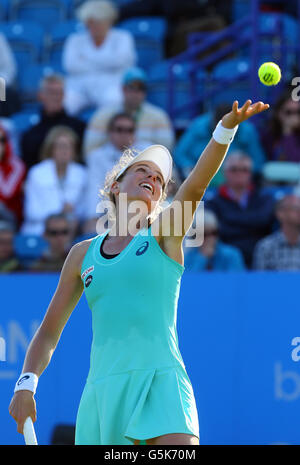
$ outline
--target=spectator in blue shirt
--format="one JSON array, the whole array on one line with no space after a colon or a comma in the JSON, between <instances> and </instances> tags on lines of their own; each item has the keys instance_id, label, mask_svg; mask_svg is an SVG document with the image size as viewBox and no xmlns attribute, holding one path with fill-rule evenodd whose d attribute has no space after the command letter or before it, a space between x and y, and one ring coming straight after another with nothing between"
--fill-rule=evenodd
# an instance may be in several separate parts
<instances>
[{"instance_id":1,"label":"spectator in blue shirt","mask_svg":"<svg viewBox=\"0 0 300 465\"><path fill-rule=\"evenodd\" d=\"M180 138L175 149L174 156L174 160L183 178L185 179L197 161L199 156L202 152L212 136L213 129L221 118L222 115L230 110L227 105L222 104L217 107L215 113L211 112L205 113L194 120ZM265 154L260 141L259 135L253 123L247 121L239 127L235 137L228 151L227 158L233 151L240 150L247 153L253 161L253 172L259 174L265 161ZM210 186L216 186L221 184L224 180L222 175L222 171L219 171L212 181Z\"/></svg>"},{"instance_id":2,"label":"spectator in blue shirt","mask_svg":"<svg viewBox=\"0 0 300 465\"><path fill-rule=\"evenodd\" d=\"M185 269L188 271L241 271L245 270L245 266L242 254L237 248L220 242L219 235L218 220L216 216L212 211L205 209L204 214L204 231L203 244L199 247L186 247L185 262ZM195 219L195 228L198 228L198 234L200 237L202 226L201 215L199 211L197 211Z\"/></svg>"},{"instance_id":3,"label":"spectator in blue shirt","mask_svg":"<svg viewBox=\"0 0 300 465\"><path fill-rule=\"evenodd\" d=\"M251 268L253 250L257 241L270 234L275 224L274 206L275 202L272 196L255 187L252 181L252 162L250 157L243 153L239 152L235 152L224 161L223 170L226 182L221 186L218 189L211 199L207 199L205 203L206 207L214 211L217 216L219 223L220 238L225 243L239 248L243 255L247 267Z\"/></svg>"}]
</instances>

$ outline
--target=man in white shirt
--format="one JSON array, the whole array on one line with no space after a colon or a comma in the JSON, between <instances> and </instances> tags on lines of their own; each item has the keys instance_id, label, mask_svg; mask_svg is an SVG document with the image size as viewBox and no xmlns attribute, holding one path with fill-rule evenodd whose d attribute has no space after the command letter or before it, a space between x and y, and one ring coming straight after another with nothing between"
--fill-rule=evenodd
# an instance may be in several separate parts
<instances>
[{"instance_id":1,"label":"man in white shirt","mask_svg":"<svg viewBox=\"0 0 300 465\"><path fill-rule=\"evenodd\" d=\"M172 151L175 139L175 134L169 117L163 109L146 101L147 89L147 77L145 73L141 68L134 67L126 71L123 77L123 100L120 105L112 106L107 106L96 111L89 122L84 137L84 150L85 158L88 158L90 152L96 148L104 144L107 140L107 124L110 118L115 114L124 111L132 116L135 120L137 128L136 133L136 141L140 142L145 141L150 142L150 144L160 144L165 146Z\"/></svg>"},{"instance_id":2,"label":"man in white shirt","mask_svg":"<svg viewBox=\"0 0 300 465\"><path fill-rule=\"evenodd\" d=\"M118 15L116 7L110 2L106 0L91 0L82 4L78 11L78 17L86 25L86 30L72 34L66 41L63 52L63 67L67 74L65 100L65 107L70 114L77 114L85 108L114 104L121 102L121 81L124 71L135 64L136 54L134 39L130 33L117 28L112 27Z\"/></svg>"}]
</instances>

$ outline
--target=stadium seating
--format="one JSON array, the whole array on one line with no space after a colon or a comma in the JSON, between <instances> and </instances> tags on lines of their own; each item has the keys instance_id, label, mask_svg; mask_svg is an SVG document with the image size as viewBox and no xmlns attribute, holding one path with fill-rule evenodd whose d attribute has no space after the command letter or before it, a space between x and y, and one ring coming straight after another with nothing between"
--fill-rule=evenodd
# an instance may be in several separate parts
<instances>
[{"instance_id":1,"label":"stadium seating","mask_svg":"<svg viewBox=\"0 0 300 465\"><path fill-rule=\"evenodd\" d=\"M170 69L169 71L170 62L166 60L151 67L148 74L148 100L152 103L157 105L163 108L170 113L169 96L170 98L169 89ZM189 64L183 63L185 64L176 64L171 67L171 74L173 77L174 94L173 108L185 105L191 96L191 90L190 73L191 69ZM196 92L198 96L203 90L205 83L206 75L203 71L198 71L197 75ZM190 111L185 110L180 113L180 118L190 118L191 114Z\"/></svg>"},{"instance_id":2,"label":"stadium seating","mask_svg":"<svg viewBox=\"0 0 300 465\"><path fill-rule=\"evenodd\" d=\"M40 81L43 77L52 73L56 72L60 72L60 69L56 68L53 66L46 64L33 63L27 65L19 75L18 81L22 99L24 101L32 100L36 100L36 96Z\"/></svg>"},{"instance_id":3,"label":"stadium seating","mask_svg":"<svg viewBox=\"0 0 300 465\"><path fill-rule=\"evenodd\" d=\"M17 129L20 135L27 130L32 126L38 123L40 118L39 114L36 112L30 112L22 111L18 113L13 114L11 118L14 125Z\"/></svg>"},{"instance_id":4,"label":"stadium seating","mask_svg":"<svg viewBox=\"0 0 300 465\"><path fill-rule=\"evenodd\" d=\"M26 235L19 233L14 237L14 247L15 253L22 265L27 266L31 264L34 260L38 259L47 247L48 245L46 241L43 237L39 236L31 235Z\"/></svg>"},{"instance_id":5,"label":"stadium seating","mask_svg":"<svg viewBox=\"0 0 300 465\"><path fill-rule=\"evenodd\" d=\"M0 21L6 20L8 17L9 11L9 7L10 1L8 0L1 0L0 7Z\"/></svg>"},{"instance_id":6,"label":"stadium seating","mask_svg":"<svg viewBox=\"0 0 300 465\"><path fill-rule=\"evenodd\" d=\"M74 19L71 20L63 21L57 24L53 27L49 36L46 42L44 55L44 59L49 63L56 67L61 66L62 61L62 52L65 41L69 35L80 30L85 27L81 23Z\"/></svg>"},{"instance_id":7,"label":"stadium seating","mask_svg":"<svg viewBox=\"0 0 300 465\"><path fill-rule=\"evenodd\" d=\"M40 59L44 43L44 32L41 26L35 22L29 21L11 21L9 22L4 22L0 23L0 32L4 34L12 49L18 65L19 72L24 69L25 64L36 62Z\"/></svg>"},{"instance_id":8,"label":"stadium seating","mask_svg":"<svg viewBox=\"0 0 300 465\"><path fill-rule=\"evenodd\" d=\"M215 87L216 90L213 94L211 100L214 105L225 102L231 102L236 99L240 102L244 102L246 99L251 98L250 91L250 85L248 79L250 75L250 60L245 58L242 59L238 58L226 60L215 66L211 76L211 85ZM230 80L240 78L239 82L230 83Z\"/></svg>"},{"instance_id":9,"label":"stadium seating","mask_svg":"<svg viewBox=\"0 0 300 465\"><path fill-rule=\"evenodd\" d=\"M12 19L21 21L28 20L35 21L46 30L51 29L53 25L67 18L72 4L72 0L13 0L11 11L11 15Z\"/></svg>"},{"instance_id":10,"label":"stadium seating","mask_svg":"<svg viewBox=\"0 0 300 465\"><path fill-rule=\"evenodd\" d=\"M161 17L140 17L136 18L131 18L118 24L118 27L129 31L134 37L136 45L138 57L138 65L143 68L147 69L154 64L163 60L164 58L164 41L167 30L167 21Z\"/></svg>"}]
</instances>

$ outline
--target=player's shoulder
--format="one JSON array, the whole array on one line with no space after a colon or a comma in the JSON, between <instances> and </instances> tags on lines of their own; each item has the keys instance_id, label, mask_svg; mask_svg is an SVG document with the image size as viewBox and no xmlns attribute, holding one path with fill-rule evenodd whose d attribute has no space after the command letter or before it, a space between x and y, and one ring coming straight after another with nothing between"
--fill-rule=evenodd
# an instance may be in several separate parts
<instances>
[{"instance_id":1,"label":"player's shoulder","mask_svg":"<svg viewBox=\"0 0 300 465\"><path fill-rule=\"evenodd\" d=\"M90 238L76 243L72 246L69 252L65 263L67 267L74 268L80 271L83 260L94 238Z\"/></svg>"}]
</instances>

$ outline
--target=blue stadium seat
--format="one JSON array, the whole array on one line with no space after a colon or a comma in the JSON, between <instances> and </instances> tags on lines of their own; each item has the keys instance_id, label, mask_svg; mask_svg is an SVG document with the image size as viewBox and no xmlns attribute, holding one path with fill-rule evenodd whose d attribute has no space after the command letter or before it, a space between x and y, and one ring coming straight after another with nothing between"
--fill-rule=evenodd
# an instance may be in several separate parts
<instances>
[{"instance_id":1,"label":"blue stadium seat","mask_svg":"<svg viewBox=\"0 0 300 465\"><path fill-rule=\"evenodd\" d=\"M18 133L19 134L21 134L27 130L32 126L38 123L40 119L39 113L35 112L29 112L21 111L23 112L16 113L12 115L10 117L15 126Z\"/></svg>"},{"instance_id":2,"label":"blue stadium seat","mask_svg":"<svg viewBox=\"0 0 300 465\"><path fill-rule=\"evenodd\" d=\"M44 76L61 71L51 65L45 64L33 63L26 66L19 75L18 83L19 87L23 100L36 100L36 96L39 86L41 80Z\"/></svg>"},{"instance_id":3,"label":"blue stadium seat","mask_svg":"<svg viewBox=\"0 0 300 465\"><path fill-rule=\"evenodd\" d=\"M157 105L169 112L169 61L166 60L153 66L148 72L148 100L152 103ZM190 64L175 64L172 68L172 74L174 78L173 82L174 88L174 107L177 108L185 104L191 100ZM204 72L199 71L197 74L196 92L198 96L203 90L206 77ZM189 118L191 114L189 110L187 110L180 112L181 118Z\"/></svg>"},{"instance_id":4,"label":"blue stadium seat","mask_svg":"<svg viewBox=\"0 0 300 465\"><path fill-rule=\"evenodd\" d=\"M24 69L24 66L30 63L38 61L40 58L44 43L44 31L39 25L31 21L12 21L10 22L4 22L0 23L0 32L4 34L12 49L18 65L19 71Z\"/></svg>"},{"instance_id":5,"label":"blue stadium seat","mask_svg":"<svg viewBox=\"0 0 300 465\"><path fill-rule=\"evenodd\" d=\"M46 44L45 49L44 59L49 63L50 63L54 66L61 66L62 62L62 54L64 43L68 36L73 33L84 29L84 25L76 20L74 18L73 20L63 21L56 25L52 28L51 32Z\"/></svg>"},{"instance_id":6,"label":"blue stadium seat","mask_svg":"<svg viewBox=\"0 0 300 465\"><path fill-rule=\"evenodd\" d=\"M26 20L35 21L48 31L53 27L53 25L67 18L72 4L72 0L14 0L11 15L12 19L22 21Z\"/></svg>"},{"instance_id":7,"label":"blue stadium seat","mask_svg":"<svg viewBox=\"0 0 300 465\"><path fill-rule=\"evenodd\" d=\"M252 98L250 91L250 84L249 79L251 71L249 58L240 59L240 58L226 60L217 65L214 69L211 76L211 86L222 86L217 88L216 92L212 96L211 101L214 105L225 102L232 102L237 99L240 103L244 103L248 98ZM228 79L240 79L236 82L230 83Z\"/></svg>"},{"instance_id":8,"label":"blue stadium seat","mask_svg":"<svg viewBox=\"0 0 300 465\"><path fill-rule=\"evenodd\" d=\"M43 237L34 235L25 235L20 233L15 236L14 241L14 247L15 253L17 257L23 265L30 265L30 263L39 258L46 249L48 245L46 241Z\"/></svg>"},{"instance_id":9,"label":"blue stadium seat","mask_svg":"<svg viewBox=\"0 0 300 465\"><path fill-rule=\"evenodd\" d=\"M167 22L165 18L159 17L138 17L136 18L132 18L125 20L118 24L118 27L128 31L132 34L135 40L138 58L138 65L143 68L147 69L157 63L164 59L164 41L167 30Z\"/></svg>"},{"instance_id":10,"label":"blue stadium seat","mask_svg":"<svg viewBox=\"0 0 300 465\"><path fill-rule=\"evenodd\" d=\"M0 21L2 21L7 20L9 13L9 9L10 1L8 0L1 0L0 7Z\"/></svg>"}]
</instances>

